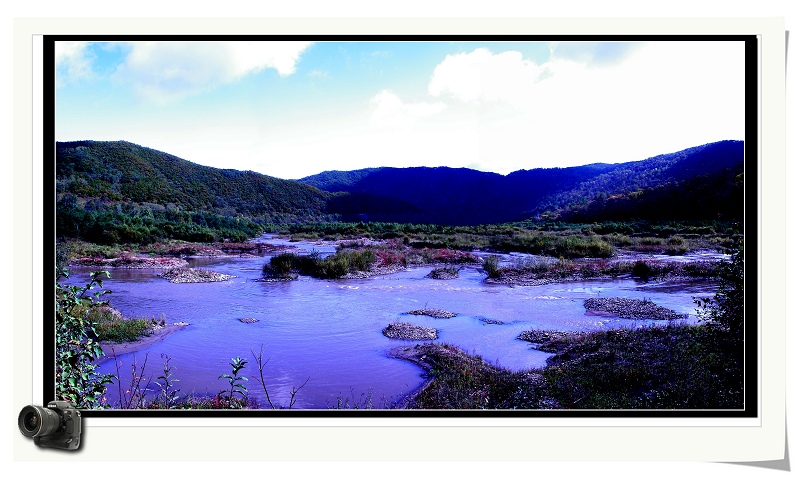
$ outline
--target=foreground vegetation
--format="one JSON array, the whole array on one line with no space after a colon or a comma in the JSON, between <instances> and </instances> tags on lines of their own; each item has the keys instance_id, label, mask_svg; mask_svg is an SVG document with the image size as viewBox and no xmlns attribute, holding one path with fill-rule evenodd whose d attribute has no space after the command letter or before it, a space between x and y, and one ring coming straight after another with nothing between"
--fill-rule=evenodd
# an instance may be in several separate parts
<instances>
[{"instance_id":1,"label":"foreground vegetation","mask_svg":"<svg viewBox=\"0 0 800 479\"><path fill-rule=\"evenodd\" d=\"M736 409L744 407L744 350L743 333L744 311L743 252L739 250L718 270L719 286L715 297L697 301L704 323L699 325L669 324L665 326L580 333L528 331L519 338L536 343L536 349L555 354L544 368L518 372L513 372L491 365L478 356L469 355L450 345L426 343L396 351L394 355L419 363L429 376L429 383L408 401L408 407L427 409L690 409Z\"/></svg>"}]
</instances>

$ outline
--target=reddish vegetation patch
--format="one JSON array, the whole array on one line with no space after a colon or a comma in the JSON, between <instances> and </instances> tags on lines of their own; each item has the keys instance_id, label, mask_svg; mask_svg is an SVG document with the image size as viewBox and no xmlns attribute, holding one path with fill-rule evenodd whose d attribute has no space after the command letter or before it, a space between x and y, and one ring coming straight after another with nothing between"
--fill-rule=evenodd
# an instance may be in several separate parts
<instances>
[{"instance_id":1,"label":"reddish vegetation patch","mask_svg":"<svg viewBox=\"0 0 800 479\"><path fill-rule=\"evenodd\" d=\"M214 245L214 247L226 253L233 254L243 254L245 253L263 255L268 254L272 254L278 251L283 251L289 249L295 249L295 247L286 245L276 245L264 243L218 243Z\"/></svg>"},{"instance_id":2,"label":"reddish vegetation patch","mask_svg":"<svg viewBox=\"0 0 800 479\"><path fill-rule=\"evenodd\" d=\"M405 256L399 252L382 249L376 249L375 252L377 258L377 262L378 266L385 266L403 264L405 263Z\"/></svg>"},{"instance_id":3,"label":"reddish vegetation patch","mask_svg":"<svg viewBox=\"0 0 800 479\"><path fill-rule=\"evenodd\" d=\"M440 249L429 250L427 248L422 251L428 252L428 255L434 262L438 262L454 264L467 263L474 263L479 261L478 257L471 253L457 250L440 248Z\"/></svg>"}]
</instances>

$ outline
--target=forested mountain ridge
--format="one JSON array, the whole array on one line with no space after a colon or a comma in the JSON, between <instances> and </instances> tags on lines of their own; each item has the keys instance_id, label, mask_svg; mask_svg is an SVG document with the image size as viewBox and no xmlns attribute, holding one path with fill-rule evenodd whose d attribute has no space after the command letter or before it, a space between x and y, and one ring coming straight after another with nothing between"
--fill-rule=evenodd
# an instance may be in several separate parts
<instances>
[{"instance_id":1,"label":"forested mountain ridge","mask_svg":"<svg viewBox=\"0 0 800 479\"><path fill-rule=\"evenodd\" d=\"M197 242L242 241L261 234L271 225L302 222L331 221L336 218L327 213L329 199L335 195L298 182L274 178L254 172L214 168L195 164L166 153L127 142L77 141L56 143L56 237L61 238L76 238L99 244L144 244L173 239Z\"/></svg>"},{"instance_id":2,"label":"forested mountain ridge","mask_svg":"<svg viewBox=\"0 0 800 479\"><path fill-rule=\"evenodd\" d=\"M614 164L593 164L576 167L522 170L504 176L467 169L414 167L325 172L298 181L332 191L345 192L350 196L332 198L330 210L349 220L393 221L471 225L523 220L531 217L575 221L596 221L595 216L618 220L646 217L653 220L676 219L739 219L742 215L743 187L737 177L744 172L744 144L740 141L721 141L639 161Z\"/></svg>"},{"instance_id":3,"label":"forested mountain ridge","mask_svg":"<svg viewBox=\"0 0 800 479\"><path fill-rule=\"evenodd\" d=\"M56 176L58 194L70 193L83 198L94 198L114 202L163 205L171 205L185 211L202 211L228 216L243 215L252 218L264 218L269 221L279 221L283 218L296 217L306 219L325 214L330 193L294 181L278 179L254 172L215 168L199 165L159 151L126 142L77 141L56 143Z\"/></svg>"},{"instance_id":4,"label":"forested mountain ridge","mask_svg":"<svg viewBox=\"0 0 800 479\"><path fill-rule=\"evenodd\" d=\"M720 141L650 158L645 160L619 164L617 168L582 183L575 188L564 190L545 199L538 207L538 213L548 214L569 221L581 221L589 218L593 221L629 219L633 218L658 220L707 219L741 219L744 211L743 203L744 143L740 141Z\"/></svg>"}]
</instances>

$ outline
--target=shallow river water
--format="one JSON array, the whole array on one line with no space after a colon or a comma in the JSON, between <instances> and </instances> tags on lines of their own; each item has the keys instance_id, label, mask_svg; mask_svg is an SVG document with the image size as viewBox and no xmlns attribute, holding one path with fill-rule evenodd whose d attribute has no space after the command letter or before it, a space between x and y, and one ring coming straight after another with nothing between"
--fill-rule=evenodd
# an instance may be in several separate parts
<instances>
[{"instance_id":1,"label":"shallow river water","mask_svg":"<svg viewBox=\"0 0 800 479\"><path fill-rule=\"evenodd\" d=\"M391 322L405 322L438 329L440 342L452 344L487 361L514 370L543 366L548 354L531 349L531 344L514 338L523 331L535 328L580 331L622 327L640 327L654 321L628 320L587 314L582 302L589 297L621 297L651 300L696 320L693 297L714 295L714 285L709 282L670 284L637 282L631 279L575 282L519 287L484 284L485 275L477 265L463 268L458 279L438 280L424 278L434 267L416 267L394 274L356 280L321 280L304 277L292 282L258 282L266 258L192 259L192 265L235 276L232 280L214 283L173 284L157 276L158 270L113 270L103 285L113 293L105 297L127 317L163 317L170 323L182 321L191 324L147 349L118 357L124 385L134 360L140 367L147 355L147 374L154 379L162 373L162 353L169 355L180 394L216 394L228 384L218 376L230 372L230 359L239 356L249 361L241 373L248 377L248 394L266 407L265 395L254 376L259 374L251 350L258 351L263 344L268 362L265 373L271 398L275 404L288 405L291 390L309 380L298 394L295 408L328 409L341 400L361 404L371 398L372 407L385 407L422 384L421 370L416 365L386 356L390 348L415 342L384 338L381 331ZM442 319L405 314L425 306L455 312L457 317ZM291 243L301 249L331 253L335 247L309 243ZM75 269L70 282L84 285L89 271ZM101 373L116 373L115 361L105 361L99 367ZM107 391L110 404L117 405L117 389L115 384ZM246 316L259 321L248 325L237 320ZM264 236L263 241L278 243L283 241Z\"/></svg>"}]
</instances>

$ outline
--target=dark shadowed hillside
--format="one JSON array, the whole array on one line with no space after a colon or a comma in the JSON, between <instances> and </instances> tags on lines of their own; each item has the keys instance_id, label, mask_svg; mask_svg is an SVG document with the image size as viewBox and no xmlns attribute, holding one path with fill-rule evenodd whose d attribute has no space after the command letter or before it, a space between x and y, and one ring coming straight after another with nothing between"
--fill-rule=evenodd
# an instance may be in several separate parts
<instances>
[{"instance_id":1,"label":"dark shadowed hillside","mask_svg":"<svg viewBox=\"0 0 800 479\"><path fill-rule=\"evenodd\" d=\"M744 144L740 141L723 141L691 148L670 154L661 155L641 161L621 164L615 169L584 182L572 189L566 189L549 197L539 205L539 212L548 213L561 219L580 221L590 218L594 221L614 219L621 220L634 218L655 220L696 219L741 219L743 212L743 184L741 178L736 178L744 172Z\"/></svg>"},{"instance_id":2,"label":"dark shadowed hillside","mask_svg":"<svg viewBox=\"0 0 800 479\"><path fill-rule=\"evenodd\" d=\"M743 192L741 178L744 162L744 146L742 141L723 141L639 161L617 164L592 164L579 167L521 170L505 176L465 169L441 168L384 168L343 172L324 172L298 181L330 191L347 192L349 196L339 196L330 202L330 211L352 221L386 221L459 225L472 225L516 221L534 217L578 221L594 221L610 219L741 219Z\"/></svg>"}]
</instances>

